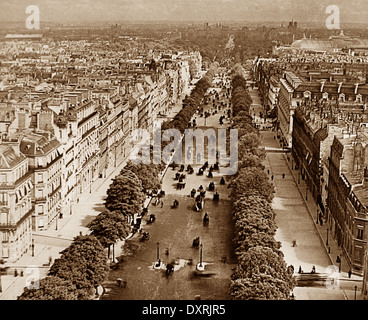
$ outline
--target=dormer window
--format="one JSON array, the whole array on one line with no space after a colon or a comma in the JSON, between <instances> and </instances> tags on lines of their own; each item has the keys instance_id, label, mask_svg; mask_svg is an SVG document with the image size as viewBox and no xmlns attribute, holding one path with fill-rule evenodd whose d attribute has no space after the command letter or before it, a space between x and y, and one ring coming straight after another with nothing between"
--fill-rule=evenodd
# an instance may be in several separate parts
<instances>
[{"instance_id":1,"label":"dormer window","mask_svg":"<svg viewBox=\"0 0 368 320\"><path fill-rule=\"evenodd\" d=\"M345 102L345 95L346 94L342 93L340 94L339 95L339 101L341 102Z\"/></svg>"}]
</instances>

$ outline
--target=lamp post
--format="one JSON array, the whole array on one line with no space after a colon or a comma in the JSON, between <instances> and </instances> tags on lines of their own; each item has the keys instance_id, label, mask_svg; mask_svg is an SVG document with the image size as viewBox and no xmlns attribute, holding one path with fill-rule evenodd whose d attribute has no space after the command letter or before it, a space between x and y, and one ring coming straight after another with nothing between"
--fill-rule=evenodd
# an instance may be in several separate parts
<instances>
[{"instance_id":1,"label":"lamp post","mask_svg":"<svg viewBox=\"0 0 368 320\"><path fill-rule=\"evenodd\" d=\"M355 289L354 300L356 300L357 291L357 287L355 284L354 289Z\"/></svg>"},{"instance_id":2,"label":"lamp post","mask_svg":"<svg viewBox=\"0 0 368 320\"><path fill-rule=\"evenodd\" d=\"M202 253L203 249L203 245L201 242L200 247L200 264L199 265L202 269L202 259L203 251Z\"/></svg>"},{"instance_id":3,"label":"lamp post","mask_svg":"<svg viewBox=\"0 0 368 320\"><path fill-rule=\"evenodd\" d=\"M308 200L308 187L306 187L306 200Z\"/></svg>"},{"instance_id":4,"label":"lamp post","mask_svg":"<svg viewBox=\"0 0 368 320\"><path fill-rule=\"evenodd\" d=\"M327 228L327 232L326 245L328 245L328 241L329 231L328 225Z\"/></svg>"},{"instance_id":5,"label":"lamp post","mask_svg":"<svg viewBox=\"0 0 368 320\"><path fill-rule=\"evenodd\" d=\"M159 260L159 242L157 242L157 260Z\"/></svg>"},{"instance_id":6,"label":"lamp post","mask_svg":"<svg viewBox=\"0 0 368 320\"><path fill-rule=\"evenodd\" d=\"M34 257L34 250L35 246L34 243L34 239L32 239L32 245L31 243L32 253L32 257Z\"/></svg>"},{"instance_id":7,"label":"lamp post","mask_svg":"<svg viewBox=\"0 0 368 320\"><path fill-rule=\"evenodd\" d=\"M317 214L316 219L316 224L318 224L318 208L316 214Z\"/></svg>"}]
</instances>

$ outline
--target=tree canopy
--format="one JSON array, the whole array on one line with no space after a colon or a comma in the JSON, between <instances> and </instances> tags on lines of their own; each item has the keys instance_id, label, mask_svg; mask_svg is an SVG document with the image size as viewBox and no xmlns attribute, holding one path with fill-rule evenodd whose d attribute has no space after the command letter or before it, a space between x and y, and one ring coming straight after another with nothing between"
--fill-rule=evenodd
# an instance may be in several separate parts
<instances>
[{"instance_id":1,"label":"tree canopy","mask_svg":"<svg viewBox=\"0 0 368 320\"><path fill-rule=\"evenodd\" d=\"M102 246L106 248L120 240L124 239L129 235L131 227L127 221L126 217L119 212L116 211L112 212L108 211L104 211L98 215L95 219L90 222L87 227L91 230L91 235L93 235L98 239Z\"/></svg>"},{"instance_id":2,"label":"tree canopy","mask_svg":"<svg viewBox=\"0 0 368 320\"><path fill-rule=\"evenodd\" d=\"M108 210L113 211L118 211L126 216L133 215L141 212L146 197L142 190L143 190L142 183L138 178L134 179L128 176L120 174L114 178L107 191L107 197L105 201L105 206Z\"/></svg>"},{"instance_id":3,"label":"tree canopy","mask_svg":"<svg viewBox=\"0 0 368 320\"><path fill-rule=\"evenodd\" d=\"M107 256L103 247L96 237L91 235L80 235L74 239L70 246L65 249L61 252L61 257L55 260L49 271L48 275L71 281L75 285L78 292L78 299L81 300L89 299L93 292L94 288L101 284L105 278L109 269L107 262Z\"/></svg>"}]
</instances>

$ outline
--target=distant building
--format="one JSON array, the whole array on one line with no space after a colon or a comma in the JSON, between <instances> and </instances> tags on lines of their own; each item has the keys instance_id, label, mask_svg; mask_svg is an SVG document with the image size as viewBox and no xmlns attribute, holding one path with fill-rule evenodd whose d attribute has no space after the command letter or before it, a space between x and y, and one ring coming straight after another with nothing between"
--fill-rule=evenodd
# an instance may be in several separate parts
<instances>
[{"instance_id":1,"label":"distant building","mask_svg":"<svg viewBox=\"0 0 368 320\"><path fill-rule=\"evenodd\" d=\"M357 51L363 51L368 52L368 39L352 38L347 36L341 31L340 35L336 36L332 36L327 40L306 38L306 37L295 41L290 45L290 50L313 51L327 52L344 50Z\"/></svg>"},{"instance_id":2,"label":"distant building","mask_svg":"<svg viewBox=\"0 0 368 320\"><path fill-rule=\"evenodd\" d=\"M5 37L6 40L42 40L43 36L43 34L7 34Z\"/></svg>"}]
</instances>

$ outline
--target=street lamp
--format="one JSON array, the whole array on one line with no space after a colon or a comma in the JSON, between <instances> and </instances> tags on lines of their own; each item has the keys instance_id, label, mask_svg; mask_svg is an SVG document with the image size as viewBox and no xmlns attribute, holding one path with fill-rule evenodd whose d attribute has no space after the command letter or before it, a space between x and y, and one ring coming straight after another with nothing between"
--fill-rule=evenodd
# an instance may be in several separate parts
<instances>
[{"instance_id":1,"label":"street lamp","mask_svg":"<svg viewBox=\"0 0 368 320\"><path fill-rule=\"evenodd\" d=\"M34 243L34 239L32 239L32 245L31 243L32 253L32 257L34 257L34 247L35 247Z\"/></svg>"},{"instance_id":2,"label":"street lamp","mask_svg":"<svg viewBox=\"0 0 368 320\"><path fill-rule=\"evenodd\" d=\"M316 214L317 214L316 219L316 224L318 224L318 208Z\"/></svg>"},{"instance_id":3,"label":"street lamp","mask_svg":"<svg viewBox=\"0 0 368 320\"><path fill-rule=\"evenodd\" d=\"M356 300L357 291L357 287L355 284L354 289L355 289L354 300Z\"/></svg>"},{"instance_id":4,"label":"street lamp","mask_svg":"<svg viewBox=\"0 0 368 320\"><path fill-rule=\"evenodd\" d=\"M328 225L327 228L327 234L326 245L328 245L328 241L329 231Z\"/></svg>"},{"instance_id":5,"label":"street lamp","mask_svg":"<svg viewBox=\"0 0 368 320\"><path fill-rule=\"evenodd\" d=\"M157 260L159 260L159 242L157 242Z\"/></svg>"},{"instance_id":6,"label":"street lamp","mask_svg":"<svg viewBox=\"0 0 368 320\"><path fill-rule=\"evenodd\" d=\"M306 187L306 200L308 200L308 187Z\"/></svg>"},{"instance_id":7,"label":"street lamp","mask_svg":"<svg viewBox=\"0 0 368 320\"><path fill-rule=\"evenodd\" d=\"M202 259L203 251L202 253L203 249L203 245L201 242L200 247L200 265L199 265L202 269Z\"/></svg>"}]
</instances>

